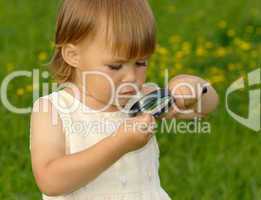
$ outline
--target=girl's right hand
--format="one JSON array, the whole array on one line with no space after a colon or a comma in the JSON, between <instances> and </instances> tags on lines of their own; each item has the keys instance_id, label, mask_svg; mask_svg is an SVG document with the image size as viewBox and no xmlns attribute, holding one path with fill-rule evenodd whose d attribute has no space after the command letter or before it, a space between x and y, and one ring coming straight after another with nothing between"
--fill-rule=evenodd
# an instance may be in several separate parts
<instances>
[{"instance_id":1,"label":"girl's right hand","mask_svg":"<svg viewBox=\"0 0 261 200\"><path fill-rule=\"evenodd\" d=\"M150 114L145 113L143 114L135 117L129 118L122 123L121 125L117 130L115 136L119 138L123 143L124 145L124 149L128 152L136 150L146 145L153 135L155 131L156 123L155 117Z\"/></svg>"}]
</instances>

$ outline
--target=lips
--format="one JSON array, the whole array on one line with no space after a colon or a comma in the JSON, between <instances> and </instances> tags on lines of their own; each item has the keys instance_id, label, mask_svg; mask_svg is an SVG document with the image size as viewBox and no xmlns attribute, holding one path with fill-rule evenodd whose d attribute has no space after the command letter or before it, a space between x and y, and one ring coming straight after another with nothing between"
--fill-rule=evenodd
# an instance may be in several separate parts
<instances>
[{"instance_id":1,"label":"lips","mask_svg":"<svg viewBox=\"0 0 261 200\"><path fill-rule=\"evenodd\" d=\"M121 94L127 95L136 94L136 91L134 90L130 90L128 91L122 92Z\"/></svg>"}]
</instances>

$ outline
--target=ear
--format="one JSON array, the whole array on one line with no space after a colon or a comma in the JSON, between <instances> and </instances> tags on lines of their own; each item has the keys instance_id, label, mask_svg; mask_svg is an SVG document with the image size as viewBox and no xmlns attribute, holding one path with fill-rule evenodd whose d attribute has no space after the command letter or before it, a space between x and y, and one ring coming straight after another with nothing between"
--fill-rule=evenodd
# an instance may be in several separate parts
<instances>
[{"instance_id":1,"label":"ear","mask_svg":"<svg viewBox=\"0 0 261 200\"><path fill-rule=\"evenodd\" d=\"M79 48L75 45L71 44L67 44L63 47L62 48L62 54L64 61L68 64L73 67L78 67L79 63Z\"/></svg>"}]
</instances>

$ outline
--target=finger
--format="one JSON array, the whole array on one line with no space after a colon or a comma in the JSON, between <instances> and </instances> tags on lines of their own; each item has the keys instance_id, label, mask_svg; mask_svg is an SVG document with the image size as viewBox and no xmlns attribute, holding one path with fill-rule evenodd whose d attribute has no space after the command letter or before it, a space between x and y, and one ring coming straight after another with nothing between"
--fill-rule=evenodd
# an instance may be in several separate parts
<instances>
[{"instance_id":1,"label":"finger","mask_svg":"<svg viewBox=\"0 0 261 200\"><path fill-rule=\"evenodd\" d=\"M185 109L185 104L183 96L184 96L182 90L179 88L177 89L170 94L174 97L175 100L174 109L178 110L181 109Z\"/></svg>"}]
</instances>

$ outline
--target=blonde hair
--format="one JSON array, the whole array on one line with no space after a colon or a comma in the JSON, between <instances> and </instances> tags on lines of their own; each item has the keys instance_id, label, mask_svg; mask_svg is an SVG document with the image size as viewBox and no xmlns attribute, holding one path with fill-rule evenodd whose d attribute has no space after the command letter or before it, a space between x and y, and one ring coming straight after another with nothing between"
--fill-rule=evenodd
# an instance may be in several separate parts
<instances>
[{"instance_id":1,"label":"blonde hair","mask_svg":"<svg viewBox=\"0 0 261 200\"><path fill-rule=\"evenodd\" d=\"M76 44L86 38L93 39L99 30L101 24L101 20L106 20L106 43L114 55L130 59L147 56L153 54L156 44L156 28L154 16L147 0L63 0L57 18L55 41L55 51L50 64L50 70L58 83L63 83L69 81L73 81L75 73L75 68L66 63L63 59L61 51L64 45L70 43Z\"/></svg>"}]
</instances>

